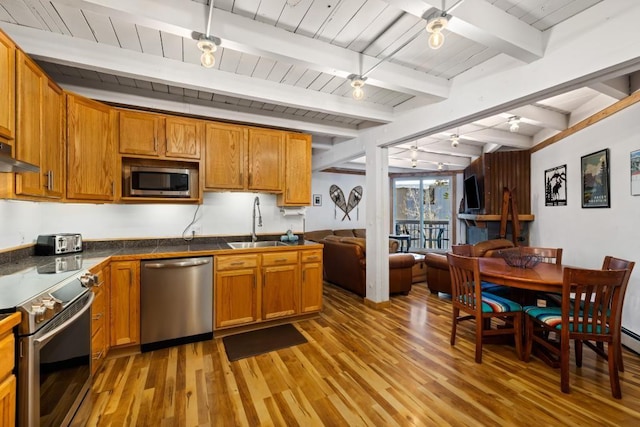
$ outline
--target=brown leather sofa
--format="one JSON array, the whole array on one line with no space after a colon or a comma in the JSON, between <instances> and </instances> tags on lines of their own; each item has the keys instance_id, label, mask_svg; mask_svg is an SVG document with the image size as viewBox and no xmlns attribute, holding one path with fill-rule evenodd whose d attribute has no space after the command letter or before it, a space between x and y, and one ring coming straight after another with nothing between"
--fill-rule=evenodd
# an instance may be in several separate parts
<instances>
[{"instance_id":1,"label":"brown leather sofa","mask_svg":"<svg viewBox=\"0 0 640 427\"><path fill-rule=\"evenodd\" d=\"M366 242L365 238L349 237L342 237L334 235L329 235L320 241L324 245L323 252L324 276L325 280L364 297L366 296ZM404 253L390 253L389 258L389 294L399 293L408 294L412 285L412 268L415 262L413 255Z\"/></svg>"},{"instance_id":2,"label":"brown leather sofa","mask_svg":"<svg viewBox=\"0 0 640 427\"><path fill-rule=\"evenodd\" d=\"M351 237L366 238L366 229L362 228L357 229L338 229L334 230L330 229L326 229L313 231L308 231L304 233L304 240L319 242L328 236ZM400 241L393 239L389 239L389 253L394 253L398 252Z\"/></svg>"},{"instance_id":3,"label":"brown leather sofa","mask_svg":"<svg viewBox=\"0 0 640 427\"><path fill-rule=\"evenodd\" d=\"M431 292L439 292L451 294L451 282L449 270L449 266L447 261L446 254L436 253L427 253L425 256L425 263L427 268L426 275L427 284ZM504 239L495 239L479 242L473 245L469 245L465 249L470 255L475 257L492 256L501 249L513 247L514 245L511 241Z\"/></svg>"}]
</instances>

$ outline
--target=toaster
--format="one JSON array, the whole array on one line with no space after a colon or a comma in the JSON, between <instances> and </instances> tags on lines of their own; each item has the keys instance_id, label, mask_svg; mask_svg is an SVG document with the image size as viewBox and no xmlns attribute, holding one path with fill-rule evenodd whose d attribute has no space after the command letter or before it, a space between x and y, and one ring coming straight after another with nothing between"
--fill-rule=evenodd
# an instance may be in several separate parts
<instances>
[{"instance_id":1,"label":"toaster","mask_svg":"<svg viewBox=\"0 0 640 427\"><path fill-rule=\"evenodd\" d=\"M35 255L56 255L69 253L82 252L82 238L81 234L65 233L67 234L39 235L36 242L35 251Z\"/></svg>"}]
</instances>

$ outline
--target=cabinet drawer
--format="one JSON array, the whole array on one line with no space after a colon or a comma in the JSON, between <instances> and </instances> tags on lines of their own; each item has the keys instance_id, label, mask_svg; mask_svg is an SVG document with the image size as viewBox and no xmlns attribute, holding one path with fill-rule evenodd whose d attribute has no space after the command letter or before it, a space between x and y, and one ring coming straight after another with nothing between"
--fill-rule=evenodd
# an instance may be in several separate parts
<instances>
[{"instance_id":1,"label":"cabinet drawer","mask_svg":"<svg viewBox=\"0 0 640 427\"><path fill-rule=\"evenodd\" d=\"M13 370L14 366L15 342L14 335L10 333L4 337L0 341L0 378L2 378Z\"/></svg>"},{"instance_id":2,"label":"cabinet drawer","mask_svg":"<svg viewBox=\"0 0 640 427\"><path fill-rule=\"evenodd\" d=\"M290 251L288 252L266 253L262 254L262 265L265 266L283 265L288 264L293 264L297 263L298 259L298 251Z\"/></svg>"},{"instance_id":3,"label":"cabinet drawer","mask_svg":"<svg viewBox=\"0 0 640 427\"><path fill-rule=\"evenodd\" d=\"M252 254L250 255L238 255L222 256L214 257L217 271L226 270L257 267L258 263L258 254Z\"/></svg>"},{"instance_id":4,"label":"cabinet drawer","mask_svg":"<svg viewBox=\"0 0 640 427\"><path fill-rule=\"evenodd\" d=\"M95 298L91 308L92 312L92 335L96 333L97 329L103 326L104 324L106 313L106 307L105 294L102 289L95 291Z\"/></svg>"},{"instance_id":5,"label":"cabinet drawer","mask_svg":"<svg viewBox=\"0 0 640 427\"><path fill-rule=\"evenodd\" d=\"M306 262L318 262L322 260L322 252L321 248L316 250L306 250L301 252L301 262L305 263Z\"/></svg>"}]
</instances>

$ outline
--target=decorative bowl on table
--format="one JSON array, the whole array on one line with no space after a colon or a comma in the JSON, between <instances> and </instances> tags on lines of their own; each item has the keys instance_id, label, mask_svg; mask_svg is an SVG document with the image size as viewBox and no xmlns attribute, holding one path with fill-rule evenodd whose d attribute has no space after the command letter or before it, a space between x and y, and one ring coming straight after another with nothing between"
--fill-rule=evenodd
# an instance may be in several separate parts
<instances>
[{"instance_id":1,"label":"decorative bowl on table","mask_svg":"<svg viewBox=\"0 0 640 427\"><path fill-rule=\"evenodd\" d=\"M523 253L523 251L519 248L514 248L512 249L502 250L499 252L500 256L504 258L505 262L511 267L524 268L533 268L541 261L540 257L536 255Z\"/></svg>"}]
</instances>

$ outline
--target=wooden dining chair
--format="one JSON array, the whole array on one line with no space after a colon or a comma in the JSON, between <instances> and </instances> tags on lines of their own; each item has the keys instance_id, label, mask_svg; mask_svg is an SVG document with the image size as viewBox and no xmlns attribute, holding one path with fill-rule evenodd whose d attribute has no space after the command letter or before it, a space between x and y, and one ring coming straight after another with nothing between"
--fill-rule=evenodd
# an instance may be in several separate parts
<instances>
[{"instance_id":1,"label":"wooden dining chair","mask_svg":"<svg viewBox=\"0 0 640 427\"><path fill-rule=\"evenodd\" d=\"M620 311L622 312L626 290L628 285L629 277L633 270L635 263L630 261L610 256L605 256L603 263L602 270L629 270L629 275L622 288L620 295ZM603 342L599 341L594 344L589 341L581 341L579 340L575 342L575 352L576 364L579 368L582 364L582 343L586 345L606 360L608 356L604 348ZM624 367L622 355L621 330L621 324L615 328L619 335L617 340L618 348L617 354L618 360L618 368L620 372L624 372ZM621 323L621 316L619 316L617 320Z\"/></svg>"},{"instance_id":2,"label":"wooden dining chair","mask_svg":"<svg viewBox=\"0 0 640 427\"><path fill-rule=\"evenodd\" d=\"M629 270L595 270L565 267L563 273L562 300L561 307L543 307L533 306L525 307L525 335L524 360L529 361L534 341L560 360L561 389L565 394L570 392L569 374L570 340L579 341L607 342L610 383L613 397L621 399L621 393L618 370L618 358L620 330L621 302L620 297L625 281L628 281Z\"/></svg>"},{"instance_id":3,"label":"wooden dining chair","mask_svg":"<svg viewBox=\"0 0 640 427\"><path fill-rule=\"evenodd\" d=\"M465 320L475 320L475 362L482 363L482 357L483 337L498 335L514 335L517 356L522 359L522 306L506 298L488 293L483 293L481 286L479 263L478 258L458 255L447 253L452 287L452 317L451 346L455 345L456 333L458 323ZM490 329L491 319L500 319L505 321L505 327L496 329ZM468 314L461 316L461 311Z\"/></svg>"}]
</instances>

